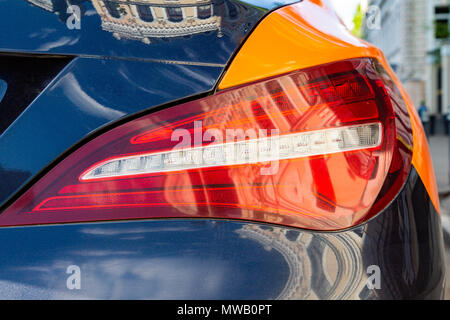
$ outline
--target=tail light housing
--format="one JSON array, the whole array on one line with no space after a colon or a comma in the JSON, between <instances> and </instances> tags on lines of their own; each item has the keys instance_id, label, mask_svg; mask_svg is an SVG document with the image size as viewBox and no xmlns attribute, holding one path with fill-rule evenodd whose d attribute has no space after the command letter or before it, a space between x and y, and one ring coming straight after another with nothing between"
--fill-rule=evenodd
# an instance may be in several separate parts
<instances>
[{"instance_id":1,"label":"tail light housing","mask_svg":"<svg viewBox=\"0 0 450 320\"><path fill-rule=\"evenodd\" d=\"M302 70L219 92L207 97L151 113L116 127L86 143L55 166L0 215L0 226L133 219L166 218L224 218L265 222L316 230L337 230L357 225L369 219L382 210L398 193L408 175L411 161L412 135L407 109L394 84L378 63L370 59L353 59Z\"/></svg>"}]
</instances>

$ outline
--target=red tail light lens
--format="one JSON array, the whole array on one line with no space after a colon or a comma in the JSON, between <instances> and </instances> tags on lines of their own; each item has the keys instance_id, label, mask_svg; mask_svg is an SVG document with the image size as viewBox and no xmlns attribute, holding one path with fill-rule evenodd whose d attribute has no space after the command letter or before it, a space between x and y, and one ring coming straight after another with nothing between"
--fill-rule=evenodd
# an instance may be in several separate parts
<instances>
[{"instance_id":1,"label":"red tail light lens","mask_svg":"<svg viewBox=\"0 0 450 320\"><path fill-rule=\"evenodd\" d=\"M0 226L147 218L224 218L260 221L319 230L335 230L353 226L368 219L378 212L397 194L408 174L411 158L412 138L407 111L393 84L376 62L368 59L359 59L335 63L296 72L218 93L208 97L152 113L117 127L87 143L58 164L0 215Z\"/></svg>"}]
</instances>

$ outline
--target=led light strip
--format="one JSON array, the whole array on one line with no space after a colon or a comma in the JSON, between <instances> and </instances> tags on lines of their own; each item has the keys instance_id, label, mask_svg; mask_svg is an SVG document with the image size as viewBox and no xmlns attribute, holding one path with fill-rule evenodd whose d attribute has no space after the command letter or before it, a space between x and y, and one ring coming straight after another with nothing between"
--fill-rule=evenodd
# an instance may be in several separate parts
<instances>
[{"instance_id":1,"label":"led light strip","mask_svg":"<svg viewBox=\"0 0 450 320\"><path fill-rule=\"evenodd\" d=\"M322 155L377 147L381 144L382 136L382 127L381 123L366 124L304 132L219 144L212 144L207 146L179 149L162 152L116 157L97 164L85 171L80 177L80 181L90 181L94 180L166 172L221 166L227 166L268 162L273 161L299 158L317 155Z\"/></svg>"}]
</instances>

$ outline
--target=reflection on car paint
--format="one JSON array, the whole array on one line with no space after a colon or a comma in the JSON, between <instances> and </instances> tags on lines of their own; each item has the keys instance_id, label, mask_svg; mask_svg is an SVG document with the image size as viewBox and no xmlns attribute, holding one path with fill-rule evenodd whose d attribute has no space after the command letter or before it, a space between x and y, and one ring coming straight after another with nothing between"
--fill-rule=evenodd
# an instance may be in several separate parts
<instances>
[{"instance_id":1,"label":"reflection on car paint","mask_svg":"<svg viewBox=\"0 0 450 320\"><path fill-rule=\"evenodd\" d=\"M7 84L4 80L0 79L0 101L2 100L6 92L7 88Z\"/></svg>"},{"instance_id":2,"label":"reflection on car paint","mask_svg":"<svg viewBox=\"0 0 450 320\"><path fill-rule=\"evenodd\" d=\"M0 40L0 51L26 51L36 53L50 53L147 59L196 63L211 63L221 65L226 64L231 55L255 23L268 11L261 7L249 5L244 2L232 0L214 0L210 1L184 0L174 3L155 0L144 3L136 0L123 1L103 0L20 0L8 0L0 4L0 12L12 11L17 14L1 15L2 19L0 26L12 31ZM70 25L74 13L79 11L79 24L76 28ZM11 20L18 14L34 18L18 24L17 19ZM25 34L29 41L18 40L19 34ZM273 7L273 3L268 2L269 7ZM283 0L278 5L284 4ZM5 9L1 10L4 4Z\"/></svg>"}]
</instances>

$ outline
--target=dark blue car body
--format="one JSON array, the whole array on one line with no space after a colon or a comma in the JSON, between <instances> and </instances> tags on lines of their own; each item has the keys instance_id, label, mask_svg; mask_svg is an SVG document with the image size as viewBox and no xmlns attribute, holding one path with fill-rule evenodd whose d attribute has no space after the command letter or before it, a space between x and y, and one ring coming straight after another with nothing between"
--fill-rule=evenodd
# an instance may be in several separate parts
<instances>
[{"instance_id":1,"label":"dark blue car body","mask_svg":"<svg viewBox=\"0 0 450 320\"><path fill-rule=\"evenodd\" d=\"M426 299L442 298L445 270L440 219L417 172L412 167L408 180L400 193L385 210L363 225L339 232L317 232L267 224L228 220L198 219L167 219L0 228L0 299L62 299L82 298L105 299ZM218 8L215 14L232 21L221 29L175 36L149 37L115 28L99 15L92 1L24 0L8 0L0 2L0 99L0 211L6 208L64 156L110 126L142 112L159 109L212 93L232 57L251 30L269 10L291 2L218 0L211 2ZM68 2L81 7L81 29L71 29L66 26ZM80 266L81 289L69 289L67 266ZM373 265L380 267L380 288L367 286ZM243 16L234 22L236 11Z\"/></svg>"}]
</instances>

